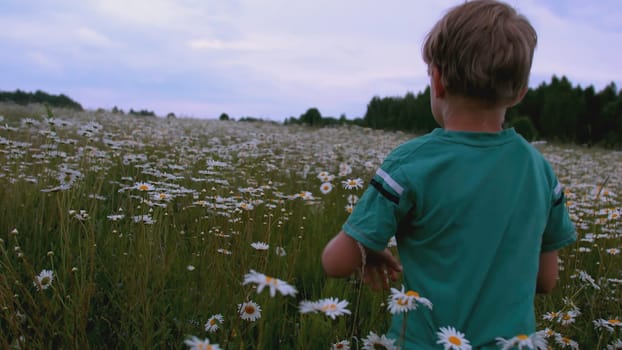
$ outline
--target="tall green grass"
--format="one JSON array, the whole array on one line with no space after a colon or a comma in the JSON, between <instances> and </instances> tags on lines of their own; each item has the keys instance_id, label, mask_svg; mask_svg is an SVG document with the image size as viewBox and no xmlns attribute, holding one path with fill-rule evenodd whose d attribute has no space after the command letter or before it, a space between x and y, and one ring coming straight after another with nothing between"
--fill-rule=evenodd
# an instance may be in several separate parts
<instances>
[{"instance_id":1,"label":"tall green grass","mask_svg":"<svg viewBox=\"0 0 622 350\"><path fill-rule=\"evenodd\" d=\"M362 190L345 190L340 183L347 178L369 178L388 151L413 135L354 128L316 129L260 123L147 119L88 112L54 111L53 119L41 110L3 106L3 125L0 135L0 347L29 349L118 348L187 348L183 341L193 335L229 349L320 349L347 338L355 350L371 330L382 335L389 324L385 293L373 293L355 277L341 280L325 278L318 260L325 243L339 231L348 214L345 209L348 194L362 195ZM621 337L621 326L610 332L594 327L593 320L622 318L622 257L609 248L621 248L620 199L621 153L543 145L542 152L550 159L566 186L581 239L594 237L592 241L581 241L561 253L563 270L556 291L536 300L540 329L547 327L579 343L583 348L600 349ZM257 293L252 285L242 285L244 275L252 269L288 282L299 290L295 297ZM347 301L353 314L332 319L320 314L299 314L298 305L301 300L315 300L332 296ZM236 306L251 299L262 307L262 317L253 323L240 318ZM544 313L580 310L573 323L542 320ZM47 289L38 290L33 281L43 269L52 270L55 277ZM332 192L320 193L319 171L335 174ZM215 333L206 333L204 325L213 314L223 314L224 322ZM251 242L266 242L269 250L254 250ZM341 164L350 164L352 173L339 176ZM135 187L140 181L154 187L147 192ZM579 277L579 270L592 276L594 284ZM607 180L606 195L595 190ZM313 199L300 197L302 191L312 192ZM155 222L134 221L145 215ZM124 215L115 221L110 215ZM35 122L23 123L25 116Z\"/></svg>"}]
</instances>

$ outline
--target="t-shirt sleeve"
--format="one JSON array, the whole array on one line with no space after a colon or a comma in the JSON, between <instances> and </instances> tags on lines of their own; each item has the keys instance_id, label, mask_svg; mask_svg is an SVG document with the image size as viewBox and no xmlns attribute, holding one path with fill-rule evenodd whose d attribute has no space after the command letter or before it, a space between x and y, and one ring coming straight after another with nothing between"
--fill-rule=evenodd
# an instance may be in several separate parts
<instances>
[{"instance_id":1,"label":"t-shirt sleeve","mask_svg":"<svg viewBox=\"0 0 622 350\"><path fill-rule=\"evenodd\" d=\"M552 190L551 201L551 209L549 214L548 221L543 236L541 252L547 252L557 250L576 241L577 237L575 227L571 220L566 206L566 202L562 185L555 179L555 185Z\"/></svg>"},{"instance_id":2,"label":"t-shirt sleeve","mask_svg":"<svg viewBox=\"0 0 622 350\"><path fill-rule=\"evenodd\" d=\"M409 198L410 189L406 187L406 182L398 160L386 160L376 172L367 188L343 226L344 232L365 246L376 251L384 249L391 237L395 235L399 224L414 204Z\"/></svg>"}]
</instances>

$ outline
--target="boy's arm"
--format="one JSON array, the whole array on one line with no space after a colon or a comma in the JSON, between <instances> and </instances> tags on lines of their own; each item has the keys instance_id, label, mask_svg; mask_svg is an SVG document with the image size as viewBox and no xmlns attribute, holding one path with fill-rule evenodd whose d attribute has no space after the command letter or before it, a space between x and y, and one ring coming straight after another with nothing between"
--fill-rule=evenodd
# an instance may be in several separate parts
<instances>
[{"instance_id":1,"label":"boy's arm","mask_svg":"<svg viewBox=\"0 0 622 350\"><path fill-rule=\"evenodd\" d=\"M322 266L329 277L347 277L362 267L363 258L358 242L343 231L341 231L328 243L324 249L322 256ZM398 279L398 274L402 271L402 267L388 249L380 251L374 251L363 247L366 255L366 260L363 275L363 282L369 284L372 289L377 290L381 288L389 289L388 279L395 281Z\"/></svg>"},{"instance_id":2,"label":"boy's arm","mask_svg":"<svg viewBox=\"0 0 622 350\"><path fill-rule=\"evenodd\" d=\"M550 293L555 286L558 278L558 254L557 250L548 252L544 252L540 254L540 258L539 269L537 278L536 291L538 293Z\"/></svg>"},{"instance_id":3,"label":"boy's arm","mask_svg":"<svg viewBox=\"0 0 622 350\"><path fill-rule=\"evenodd\" d=\"M326 245L322 254L322 265L327 275L331 277L347 277L353 273L362 266L362 258L361 253L355 240L351 237L341 231Z\"/></svg>"}]
</instances>

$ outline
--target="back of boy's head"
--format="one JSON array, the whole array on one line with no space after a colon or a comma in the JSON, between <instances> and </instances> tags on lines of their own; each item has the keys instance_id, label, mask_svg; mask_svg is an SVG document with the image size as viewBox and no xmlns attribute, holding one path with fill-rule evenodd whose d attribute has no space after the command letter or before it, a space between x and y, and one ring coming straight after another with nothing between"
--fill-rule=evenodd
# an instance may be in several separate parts
<instances>
[{"instance_id":1,"label":"back of boy's head","mask_svg":"<svg viewBox=\"0 0 622 350\"><path fill-rule=\"evenodd\" d=\"M515 102L523 89L527 87L534 52L537 42L537 33L527 19L507 4L491 0L476 0L454 7L435 25L427 36L423 49L423 59L429 65L436 66L440 70L442 83L449 94L476 99L487 104L499 105Z\"/></svg>"}]
</instances>

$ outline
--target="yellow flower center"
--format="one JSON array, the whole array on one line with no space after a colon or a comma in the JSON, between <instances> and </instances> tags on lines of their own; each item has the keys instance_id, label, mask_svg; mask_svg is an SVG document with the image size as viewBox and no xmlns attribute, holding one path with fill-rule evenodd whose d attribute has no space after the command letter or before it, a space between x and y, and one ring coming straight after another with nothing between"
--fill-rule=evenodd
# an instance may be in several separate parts
<instances>
[{"instance_id":1,"label":"yellow flower center","mask_svg":"<svg viewBox=\"0 0 622 350\"><path fill-rule=\"evenodd\" d=\"M338 344L336 344L335 348L338 349L343 349L344 345L340 343Z\"/></svg>"},{"instance_id":2,"label":"yellow flower center","mask_svg":"<svg viewBox=\"0 0 622 350\"><path fill-rule=\"evenodd\" d=\"M622 321L621 321L617 319L611 319L607 321L609 324L616 325L622 324Z\"/></svg>"},{"instance_id":3,"label":"yellow flower center","mask_svg":"<svg viewBox=\"0 0 622 350\"><path fill-rule=\"evenodd\" d=\"M322 311L332 311L336 310L337 307L336 304L332 303L334 304L328 304L322 307Z\"/></svg>"},{"instance_id":4,"label":"yellow flower center","mask_svg":"<svg viewBox=\"0 0 622 350\"><path fill-rule=\"evenodd\" d=\"M149 186L145 184L141 184L139 187L140 190L145 191L149 190Z\"/></svg>"},{"instance_id":5,"label":"yellow flower center","mask_svg":"<svg viewBox=\"0 0 622 350\"><path fill-rule=\"evenodd\" d=\"M525 340L529 338L527 335L523 334L520 334L515 337L520 340Z\"/></svg>"},{"instance_id":6,"label":"yellow flower center","mask_svg":"<svg viewBox=\"0 0 622 350\"><path fill-rule=\"evenodd\" d=\"M168 196L164 193L160 193L159 196L160 199L164 199Z\"/></svg>"},{"instance_id":7,"label":"yellow flower center","mask_svg":"<svg viewBox=\"0 0 622 350\"><path fill-rule=\"evenodd\" d=\"M563 320L568 320L572 319L571 315L566 313L567 314L565 314L562 316Z\"/></svg>"},{"instance_id":8,"label":"yellow flower center","mask_svg":"<svg viewBox=\"0 0 622 350\"><path fill-rule=\"evenodd\" d=\"M255 312L255 308L251 305L247 305L244 310L245 313L250 314L254 314Z\"/></svg>"},{"instance_id":9,"label":"yellow flower center","mask_svg":"<svg viewBox=\"0 0 622 350\"><path fill-rule=\"evenodd\" d=\"M213 326L217 323L216 319L211 319L209 322L211 326Z\"/></svg>"},{"instance_id":10,"label":"yellow flower center","mask_svg":"<svg viewBox=\"0 0 622 350\"><path fill-rule=\"evenodd\" d=\"M398 298L397 300L397 304L403 306L408 304L408 300L405 298Z\"/></svg>"},{"instance_id":11,"label":"yellow flower center","mask_svg":"<svg viewBox=\"0 0 622 350\"><path fill-rule=\"evenodd\" d=\"M451 344L459 346L463 344L462 343L461 339L455 336L450 336L448 339L448 340Z\"/></svg>"},{"instance_id":12,"label":"yellow flower center","mask_svg":"<svg viewBox=\"0 0 622 350\"><path fill-rule=\"evenodd\" d=\"M46 276L42 278L40 283L42 284L40 285L46 285L50 283L50 278Z\"/></svg>"},{"instance_id":13,"label":"yellow flower center","mask_svg":"<svg viewBox=\"0 0 622 350\"><path fill-rule=\"evenodd\" d=\"M419 293L415 291L410 290L405 294L408 296L418 298L420 297L420 294Z\"/></svg>"}]
</instances>

